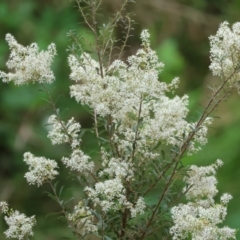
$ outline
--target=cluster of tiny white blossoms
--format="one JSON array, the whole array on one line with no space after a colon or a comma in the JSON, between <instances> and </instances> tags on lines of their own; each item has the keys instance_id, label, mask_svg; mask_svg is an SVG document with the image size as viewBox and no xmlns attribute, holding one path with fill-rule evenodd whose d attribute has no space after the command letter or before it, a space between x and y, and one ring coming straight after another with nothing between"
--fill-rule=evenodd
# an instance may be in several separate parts
<instances>
[{"instance_id":1,"label":"cluster of tiny white blossoms","mask_svg":"<svg viewBox=\"0 0 240 240\"><path fill-rule=\"evenodd\" d=\"M210 68L214 75L220 76L226 78L231 77L229 82L239 90L239 86L240 74L239 70L240 66L239 64L240 60L240 21L232 25L232 30L229 26L229 23L225 21L220 26L215 36L210 36L210 43L211 47L210 54L211 63Z\"/></svg>"},{"instance_id":2,"label":"cluster of tiny white blossoms","mask_svg":"<svg viewBox=\"0 0 240 240\"><path fill-rule=\"evenodd\" d=\"M4 218L6 222L9 227L4 233L7 239L8 238L15 238L19 240L28 239L29 236L33 236L33 233L32 229L35 224L36 226L36 223L35 216L30 217L26 217L26 215L25 214L21 214L19 211L10 209L8 208L8 204L5 202L0 202L0 210L6 215Z\"/></svg>"},{"instance_id":3,"label":"cluster of tiny white blossoms","mask_svg":"<svg viewBox=\"0 0 240 240\"><path fill-rule=\"evenodd\" d=\"M135 205L135 206L130 208L131 216L133 218L137 216L139 214L144 214L146 208L146 204L143 197L139 197Z\"/></svg>"},{"instance_id":4,"label":"cluster of tiny white blossoms","mask_svg":"<svg viewBox=\"0 0 240 240\"><path fill-rule=\"evenodd\" d=\"M94 206L100 206L104 212L108 212L110 210L116 211L122 209L126 208L130 210L131 214L131 217L135 217L139 214L143 214L146 207L146 205L144 199L145 198L139 197L135 204L132 203L127 200L126 195L126 189L125 189L121 179L119 178L116 178L112 179L106 180L103 182L99 182L95 184L95 188L86 187L85 190L87 194L89 199L94 203Z\"/></svg>"},{"instance_id":5,"label":"cluster of tiny white blossoms","mask_svg":"<svg viewBox=\"0 0 240 240\"><path fill-rule=\"evenodd\" d=\"M1 212L2 212L6 214L8 212L9 208L7 202L0 202L0 208Z\"/></svg>"},{"instance_id":6,"label":"cluster of tiny white blossoms","mask_svg":"<svg viewBox=\"0 0 240 240\"><path fill-rule=\"evenodd\" d=\"M132 163L126 160L120 158L110 157L110 155L102 146L101 150L102 160L102 164L103 170L98 173L99 175L100 176L107 175L112 178L117 177L115 178L124 179L128 181L134 178L134 168Z\"/></svg>"},{"instance_id":7,"label":"cluster of tiny white blossoms","mask_svg":"<svg viewBox=\"0 0 240 240\"><path fill-rule=\"evenodd\" d=\"M73 213L67 215L67 219L71 225L72 225L79 231L77 232L84 236L85 235L89 233L96 232L98 231L98 229L97 225L94 224L94 216L91 211L89 207L82 205L84 204L80 201L74 208Z\"/></svg>"},{"instance_id":8,"label":"cluster of tiny white blossoms","mask_svg":"<svg viewBox=\"0 0 240 240\"><path fill-rule=\"evenodd\" d=\"M67 142L71 143L71 147L74 149L79 146L80 141L78 138L80 130L80 124L75 121L74 118L72 118L66 123L58 118L56 115L51 115L48 120L48 123L52 125L52 129L50 132L49 130L48 139L49 137L53 145L58 144L67 143Z\"/></svg>"},{"instance_id":9,"label":"cluster of tiny white blossoms","mask_svg":"<svg viewBox=\"0 0 240 240\"><path fill-rule=\"evenodd\" d=\"M39 51L38 45L35 43L33 43L29 46L25 47L17 43L16 39L10 34L6 34L6 40L8 44L11 51L10 57L7 63L7 67L14 72L7 73L0 71L0 78L2 78L4 82L8 82L13 81L17 85L21 85L27 83L33 82L46 83L51 83L55 78L53 73L50 67L54 57L56 54L56 48L54 44L49 45L47 51Z\"/></svg>"},{"instance_id":10,"label":"cluster of tiny white blossoms","mask_svg":"<svg viewBox=\"0 0 240 240\"><path fill-rule=\"evenodd\" d=\"M29 164L29 172L26 173L24 177L28 180L27 181L31 186L31 184L35 185L36 184L39 188L43 183L48 181L52 181L58 173L59 172L54 169L58 168L56 161L48 159L44 157L36 157L32 154L30 152L26 152L25 154L24 152L24 163L25 161L28 166Z\"/></svg>"},{"instance_id":11,"label":"cluster of tiny white blossoms","mask_svg":"<svg viewBox=\"0 0 240 240\"><path fill-rule=\"evenodd\" d=\"M171 227L170 232L173 236L173 240L180 240L185 239L190 236L194 240L199 240L203 239L208 240L223 239L221 240L236 239L235 236L236 230L226 227L219 228L217 224L222 224L227 214L227 205L232 196L226 193L222 195L220 204L214 203L214 198L218 191L216 188L217 181L215 176L217 168L222 165L222 161L218 159L216 163L206 167L191 166L187 176L184 180L189 188L186 195L188 202L187 204L180 204L177 206L172 208L172 218L175 225ZM187 189L183 189L184 193Z\"/></svg>"},{"instance_id":12,"label":"cluster of tiny white blossoms","mask_svg":"<svg viewBox=\"0 0 240 240\"><path fill-rule=\"evenodd\" d=\"M126 191L121 180L122 179L117 178L106 180L103 182L98 182L96 183L94 188L88 187L84 188L88 196L88 198L92 200L95 206L100 205L105 212L106 212L110 210L118 210L125 206L129 204L126 198L126 194L125 193Z\"/></svg>"},{"instance_id":13,"label":"cluster of tiny white blossoms","mask_svg":"<svg viewBox=\"0 0 240 240\"><path fill-rule=\"evenodd\" d=\"M214 198L215 196L218 192L217 187L216 189L217 180L215 176L216 174L216 170L223 165L222 161L218 159L215 164L209 165L211 166L200 167L193 165L190 167L190 171L188 171L188 177L185 177L184 180L187 185L187 186L191 186L186 195L187 200L192 200L197 201L203 206L207 207L214 203ZM183 192L187 190L186 186L183 190Z\"/></svg>"},{"instance_id":14,"label":"cluster of tiny white blossoms","mask_svg":"<svg viewBox=\"0 0 240 240\"><path fill-rule=\"evenodd\" d=\"M70 157L63 157L62 160L66 167L70 168L73 171L77 171L86 175L93 171L94 167L94 163L88 160L91 158L89 156L85 154L79 149L78 148L80 144L79 134L80 132L80 128L81 128L80 124L75 121L73 117L66 123L58 118L56 115L51 115L48 120L48 123L52 125L52 129L49 131L48 136L50 139L53 145L55 144L70 143L73 150Z\"/></svg>"},{"instance_id":15,"label":"cluster of tiny white blossoms","mask_svg":"<svg viewBox=\"0 0 240 240\"><path fill-rule=\"evenodd\" d=\"M82 152L81 150L77 149L78 150L74 150L71 155L70 158L64 157L62 158L62 162L73 171L77 171L84 174L84 175L88 175L90 171L91 172L92 172L94 168L94 162L90 161L89 162L90 157Z\"/></svg>"},{"instance_id":16,"label":"cluster of tiny white blossoms","mask_svg":"<svg viewBox=\"0 0 240 240\"><path fill-rule=\"evenodd\" d=\"M146 207L143 197L139 197L135 203L131 203L126 197L126 190L123 181L127 181L134 179L134 169L132 163L122 159L118 158L110 157L108 152L102 147L101 149L103 170L98 173L99 176L102 177L106 175L109 179L102 182L99 182L95 184L94 188L86 187L85 190L90 200L91 199L95 206L100 206L106 212L110 210L118 210L124 208L130 209L131 217L136 217L137 214L143 214Z\"/></svg>"},{"instance_id":17,"label":"cluster of tiny white blossoms","mask_svg":"<svg viewBox=\"0 0 240 240\"><path fill-rule=\"evenodd\" d=\"M158 77L164 66L158 59L156 52L150 48L149 34L146 29L141 33L142 46L135 55L129 57L126 63L120 60L116 60L110 65L108 69L103 69L101 75L99 63L92 59L87 53L83 53L78 60L74 55L69 55L69 63L71 70L70 79L74 80L77 84L70 86L71 94L77 101L90 106L97 115L104 116L110 115L113 123L118 126L115 130L115 135L112 140L116 139L120 150L125 151L128 147L132 148L132 144L135 137L136 127L141 119L141 128L139 128L138 147L135 152L141 151L141 156L145 156L149 155L148 147L162 141L168 144L180 146L183 141L183 134L188 135L193 129L194 123L188 123L186 119L188 112L188 96L170 98L165 94L172 91L178 87L179 79L175 78L169 85L164 82L160 82ZM206 120L203 124L201 129L197 129L198 132L193 139L201 145L207 142L206 136L207 126L212 121ZM197 151L199 148L193 144L189 146L189 152ZM118 135L125 135L119 140Z\"/></svg>"}]
</instances>

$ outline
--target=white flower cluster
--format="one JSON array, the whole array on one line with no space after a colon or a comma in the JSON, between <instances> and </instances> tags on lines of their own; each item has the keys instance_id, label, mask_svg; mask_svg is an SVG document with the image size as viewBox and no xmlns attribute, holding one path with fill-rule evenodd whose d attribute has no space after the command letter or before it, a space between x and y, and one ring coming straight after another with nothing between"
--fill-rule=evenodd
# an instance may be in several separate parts
<instances>
[{"instance_id":1,"label":"white flower cluster","mask_svg":"<svg viewBox=\"0 0 240 240\"><path fill-rule=\"evenodd\" d=\"M218 159L215 164L209 165L211 166L200 167L193 165L191 166L189 171L188 172L188 177L185 177L184 180L187 185L187 186L191 186L186 195L187 200L192 200L196 201L203 206L207 207L214 203L214 198L218 192L217 187L216 189L217 180L215 176L216 175L216 171L219 167L223 165L222 161ZM182 190L186 192L186 187Z\"/></svg>"},{"instance_id":2,"label":"white flower cluster","mask_svg":"<svg viewBox=\"0 0 240 240\"><path fill-rule=\"evenodd\" d=\"M94 216L90 210L89 207L85 206L84 207L82 202L79 202L78 205L75 206L74 209L73 213L67 215L67 220L79 231L77 232L84 236L86 234L94 232L97 232L98 230L97 226L94 223Z\"/></svg>"},{"instance_id":3,"label":"white flower cluster","mask_svg":"<svg viewBox=\"0 0 240 240\"><path fill-rule=\"evenodd\" d=\"M24 177L26 178L28 183L31 185L31 184L35 185L36 184L39 188L44 182L53 180L58 173L55 169L58 168L56 161L48 159L44 157L36 157L32 154L30 152L26 152L25 154L24 152L24 163L25 161L28 166L29 164L29 172L26 173Z\"/></svg>"},{"instance_id":4,"label":"white flower cluster","mask_svg":"<svg viewBox=\"0 0 240 240\"><path fill-rule=\"evenodd\" d=\"M104 176L102 175L106 174L112 178L116 177L117 178L122 179L126 179L128 182L131 178L132 180L134 175L133 169L133 165L131 162L119 158L109 157L109 153L104 150L104 148L101 148L103 170L99 172L99 176Z\"/></svg>"},{"instance_id":5,"label":"white flower cluster","mask_svg":"<svg viewBox=\"0 0 240 240\"><path fill-rule=\"evenodd\" d=\"M52 125L52 129L50 132L49 130L48 139L49 137L53 145L56 144L60 144L68 142L72 144L71 145L73 149L79 146L80 140L78 139L78 135L80 131L80 124L75 121L74 118L72 118L66 123L63 121L58 119L56 115L51 115L48 120L48 123Z\"/></svg>"},{"instance_id":6,"label":"white flower cluster","mask_svg":"<svg viewBox=\"0 0 240 240\"><path fill-rule=\"evenodd\" d=\"M217 168L222 165L222 161L218 160L216 163L206 167L202 167L192 166L188 172L188 176L184 180L187 185L190 189L186 192L186 197L189 202L186 204L180 204L177 206L172 208L172 217L174 225L170 230L170 232L173 236L173 240L180 240L185 239L190 236L194 240L212 240L219 239L223 240L232 239L236 239L235 236L236 230L226 227L218 227L225 219L227 212L227 204L232 197L228 194L224 194L221 198L221 204L216 204L213 199L218 192L216 188L217 181L215 177ZM185 189L182 191L186 191L186 187Z\"/></svg>"},{"instance_id":7,"label":"white flower cluster","mask_svg":"<svg viewBox=\"0 0 240 240\"><path fill-rule=\"evenodd\" d=\"M7 238L16 238L20 240L24 239L29 236L33 236L33 232L32 229L33 227L36 223L35 217L34 216L30 217L26 217L26 215L24 214L19 213L19 211L15 211L11 213L9 217L5 216L5 220L7 224L9 227L9 229L4 232Z\"/></svg>"},{"instance_id":8,"label":"white flower cluster","mask_svg":"<svg viewBox=\"0 0 240 240\"><path fill-rule=\"evenodd\" d=\"M50 68L51 64L56 53L56 48L54 44L49 45L47 51L40 51L36 43L33 43L29 46L25 47L17 43L16 39L10 34L6 34L6 40L8 44L11 51L10 57L7 63L7 67L12 70L14 70L14 72L7 73L0 71L0 78L2 78L4 82L8 82L13 81L16 85L20 85L31 82L50 83L55 79L54 75Z\"/></svg>"},{"instance_id":9,"label":"white flower cluster","mask_svg":"<svg viewBox=\"0 0 240 240\"><path fill-rule=\"evenodd\" d=\"M144 214L146 206L145 202L143 197L139 197L135 205L135 206L130 208L131 216L133 218L137 216L139 214Z\"/></svg>"},{"instance_id":10,"label":"white flower cluster","mask_svg":"<svg viewBox=\"0 0 240 240\"><path fill-rule=\"evenodd\" d=\"M6 214L8 212L9 208L7 202L0 202L0 210L4 213Z\"/></svg>"},{"instance_id":11,"label":"white flower cluster","mask_svg":"<svg viewBox=\"0 0 240 240\"><path fill-rule=\"evenodd\" d=\"M49 131L48 136L53 144L60 144L69 142L70 143L73 150L70 157L69 158L65 157L62 158L62 162L73 171L77 171L86 175L88 175L88 173L93 171L94 167L94 163L89 161L90 157L82 152L82 151L76 148L79 147L80 141L79 136L80 128L81 128L80 124L75 121L73 117L66 123L63 121L58 119L56 115L51 115L49 118L48 123L52 125L52 129Z\"/></svg>"},{"instance_id":12,"label":"white flower cluster","mask_svg":"<svg viewBox=\"0 0 240 240\"><path fill-rule=\"evenodd\" d=\"M143 214L146 207L146 205L143 197L139 197L135 204L132 203L127 200L126 195L126 190L123 185L122 181L118 178L114 178L114 179L107 180L103 182L99 182L95 184L95 189L88 187L84 188L88 196L88 198L92 200L94 204L94 206L99 206L103 209L102 210L106 212L110 210L114 210L115 211L126 208L130 210L132 219L133 218L135 217L139 214Z\"/></svg>"},{"instance_id":13,"label":"white flower cluster","mask_svg":"<svg viewBox=\"0 0 240 240\"><path fill-rule=\"evenodd\" d=\"M7 215L4 218L6 222L9 227L4 233L7 239L8 238L15 238L19 240L28 239L29 236L33 236L33 232L32 229L35 224L36 226L36 223L35 216L30 217L26 217L26 215L25 214L21 214L19 211L15 210L15 211L11 209L9 211L8 204L5 202L0 202L0 208L2 212Z\"/></svg>"},{"instance_id":14,"label":"white flower cluster","mask_svg":"<svg viewBox=\"0 0 240 240\"><path fill-rule=\"evenodd\" d=\"M113 178L115 179L106 180L103 182L99 182L95 184L95 189L88 187L84 188L88 196L88 198L92 200L95 206L100 205L105 212L106 212L110 210L118 210L122 208L122 206L126 206L130 204L127 201L125 191L126 193L126 191L122 183L121 179L117 178Z\"/></svg>"},{"instance_id":15,"label":"white flower cluster","mask_svg":"<svg viewBox=\"0 0 240 240\"><path fill-rule=\"evenodd\" d=\"M90 157L82 152L81 150L74 150L72 153L70 158L64 157L62 158L62 162L73 171L75 171L74 170L84 174L84 175L88 175L90 171L91 172L92 172L94 168L94 162L90 161L92 162L89 161Z\"/></svg>"},{"instance_id":16,"label":"white flower cluster","mask_svg":"<svg viewBox=\"0 0 240 240\"><path fill-rule=\"evenodd\" d=\"M132 203L127 200L126 195L126 190L124 186L123 181L133 180L134 174L133 164L124 160L117 158L112 158L114 157L109 158L109 153L105 151L105 149L101 147L103 170L98 173L101 178L104 174L111 178L102 182L97 182L93 188L88 187L84 189L86 190L88 196L93 202L96 207L98 205L102 207L103 211L116 210L127 208L131 211L131 217L135 217L139 214L143 214L146 207L143 197L139 197L136 203Z\"/></svg>"},{"instance_id":17,"label":"white flower cluster","mask_svg":"<svg viewBox=\"0 0 240 240\"><path fill-rule=\"evenodd\" d=\"M149 146L154 146L160 141L168 144L180 146L184 141L183 135L187 136L193 130L198 132L193 139L201 145L206 143L206 139L207 125L211 122L208 120L204 123L201 129L194 129L195 123L189 123L185 120L188 113L188 96L169 98L166 93L173 90L178 87L179 79L175 78L170 85L160 81L158 77L164 66L158 59L156 52L150 48L149 34L146 29L141 33L142 46L135 55L129 57L126 64L120 60L116 60L110 65L108 69L104 69L100 75L99 63L92 59L87 53L83 53L79 59L73 55L69 55L69 63L71 70L70 78L77 83L71 86L71 94L77 101L90 106L97 115L104 116L111 115L112 122L117 126L112 141L118 140L119 150L126 154L126 149L133 148L133 143L136 137L136 128L138 128L137 144L138 144L136 151L139 157L139 161L144 161L152 154L149 150ZM199 148L193 144L189 146L189 152L197 151ZM121 134L122 137L118 139Z\"/></svg>"},{"instance_id":18,"label":"white flower cluster","mask_svg":"<svg viewBox=\"0 0 240 240\"><path fill-rule=\"evenodd\" d=\"M239 70L240 66L239 64L240 58L240 22L233 24L232 29L229 27L229 23L225 21L220 26L215 36L210 36L210 43L211 47L210 54L211 63L210 68L214 75L220 76L226 78L231 76L230 83L235 86L239 89L238 81L240 80L240 74Z\"/></svg>"}]
</instances>

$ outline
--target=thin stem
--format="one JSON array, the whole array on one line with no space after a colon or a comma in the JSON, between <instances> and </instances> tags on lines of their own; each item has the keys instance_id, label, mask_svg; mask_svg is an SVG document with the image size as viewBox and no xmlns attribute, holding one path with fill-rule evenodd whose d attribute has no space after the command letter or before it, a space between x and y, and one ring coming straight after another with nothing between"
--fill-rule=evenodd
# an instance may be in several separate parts
<instances>
[{"instance_id":1,"label":"thin stem","mask_svg":"<svg viewBox=\"0 0 240 240\"><path fill-rule=\"evenodd\" d=\"M167 165L165 169L159 176L155 182L151 185L150 186L143 194L143 196L144 196L154 188L159 182L168 170L171 168L172 164L173 163L171 163Z\"/></svg>"},{"instance_id":2,"label":"thin stem","mask_svg":"<svg viewBox=\"0 0 240 240\"><path fill-rule=\"evenodd\" d=\"M112 116L110 115L108 115L107 123L108 123L107 127L108 135L109 140L113 156L115 157L115 151L117 155L120 159L121 157L121 153L119 152L118 145L112 141L112 137L114 133L112 129Z\"/></svg>"},{"instance_id":3,"label":"thin stem","mask_svg":"<svg viewBox=\"0 0 240 240\"><path fill-rule=\"evenodd\" d=\"M99 39L97 28L96 13L101 3L101 0L100 0L98 5L96 7L95 5L95 1L93 0L91 0L92 19L92 26L94 27L92 27L96 43L96 49L99 63L100 69L100 74L103 79L104 76L103 71L103 67L102 56L100 52L100 48Z\"/></svg>"},{"instance_id":4,"label":"thin stem","mask_svg":"<svg viewBox=\"0 0 240 240\"><path fill-rule=\"evenodd\" d=\"M102 240L104 240L104 229L103 220L101 225L102 231ZM103 219L103 218L102 217L102 219Z\"/></svg>"},{"instance_id":5,"label":"thin stem","mask_svg":"<svg viewBox=\"0 0 240 240\"><path fill-rule=\"evenodd\" d=\"M142 98L142 94L140 97L140 101L138 113L137 122L135 133L135 135L132 147L133 147L132 153L131 156L132 161L134 161L134 157L136 149L137 146L136 146L138 135L139 126L141 117L142 107L142 103L143 99Z\"/></svg>"},{"instance_id":6,"label":"thin stem","mask_svg":"<svg viewBox=\"0 0 240 240\"><path fill-rule=\"evenodd\" d=\"M127 222L129 213L129 210L126 208L125 208L123 213L122 216L122 226L120 235L120 239L124 239L124 237L126 233ZM127 186L126 193L126 199L128 199L128 196L130 192L129 193L129 189Z\"/></svg>"},{"instance_id":7,"label":"thin stem","mask_svg":"<svg viewBox=\"0 0 240 240\"><path fill-rule=\"evenodd\" d=\"M95 109L94 112L94 118L95 128L95 132L98 139L99 137L98 126L97 115Z\"/></svg>"},{"instance_id":8,"label":"thin stem","mask_svg":"<svg viewBox=\"0 0 240 240\"><path fill-rule=\"evenodd\" d=\"M94 30L92 26L88 20L85 13L84 13L80 4L80 1L79 0L75 1L77 2L78 8L81 14L84 19L84 21L88 26L91 30L93 33L94 31ZM87 4L88 4L86 1L84 2Z\"/></svg>"},{"instance_id":9,"label":"thin stem","mask_svg":"<svg viewBox=\"0 0 240 240\"><path fill-rule=\"evenodd\" d=\"M127 46L127 42L130 36L131 26L132 28L131 22L131 18L128 16L126 16L126 18L128 22L127 29L124 41L120 49L120 52L118 58L121 59L125 48Z\"/></svg>"}]
</instances>

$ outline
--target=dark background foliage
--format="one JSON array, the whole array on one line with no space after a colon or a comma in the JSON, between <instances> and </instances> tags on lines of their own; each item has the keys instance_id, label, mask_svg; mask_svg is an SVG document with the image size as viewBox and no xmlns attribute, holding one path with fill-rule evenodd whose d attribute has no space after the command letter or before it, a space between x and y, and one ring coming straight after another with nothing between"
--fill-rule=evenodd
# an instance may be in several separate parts
<instances>
[{"instance_id":1,"label":"dark background foliage","mask_svg":"<svg viewBox=\"0 0 240 240\"><path fill-rule=\"evenodd\" d=\"M127 49L126 56L135 53L140 43L139 36L141 29L146 28L150 29L152 46L157 52L160 59L166 66L160 77L161 80L169 82L174 76L180 76L181 82L177 94L182 95L186 93L190 96L190 106L191 112L188 119L196 119L199 111L201 112L209 94L206 85L219 81L208 71L209 61L209 35L215 34L220 22L227 20L231 23L239 21L240 1L234 0L177 0L136 0L136 4L129 5L128 10L135 13L134 19L137 23L134 27L133 36L129 41L131 48ZM11 84L0 83L0 138L0 201L8 201L13 208L30 215L36 215L38 224L35 228L35 239L57 240L64 236L71 237L71 232L63 221L55 216L47 216L47 214L59 211L58 206L42 192L50 190L47 186L40 187L28 186L23 176L27 169L22 157L24 152L29 151L38 156L45 156L59 161L62 155L69 153L66 147L52 146L47 138L46 120L53 113L45 100L46 96L38 84L18 87ZM70 83L66 49L70 43L66 35L69 30L74 29L80 34L91 37L82 21L82 17L74 6L74 2L62 0L0 0L0 69L7 71L5 64L8 58L9 52L5 39L6 33L12 33L21 44L26 45L36 41L43 50L52 42L56 42L58 54L53 66L57 81L49 87L56 102L63 120L73 116L80 122L83 128L91 127L92 120L86 108L81 106L68 96ZM233 199L229 205L229 212L225 224L235 228L240 228L240 182L239 178L240 174L240 111L238 105L239 97L236 93L229 100L221 105L215 115L221 117L215 120L209 134L209 143L197 154L183 159L184 164L192 164L205 165L210 164L218 158L222 159L225 163L218 173L219 193L227 192L233 195ZM103 0L101 21L107 22L107 17L114 13L119 7L121 0ZM84 151L91 152L96 145L91 135L86 135L83 140L82 147ZM6 239L2 232L7 228L2 216L0 222L0 239ZM64 180L68 172L65 170L57 180ZM71 191L76 198L79 190L76 188ZM121 38L121 29L117 29L116 35ZM70 177L65 185L73 185ZM69 198L69 190L65 190L65 195Z\"/></svg>"}]
</instances>

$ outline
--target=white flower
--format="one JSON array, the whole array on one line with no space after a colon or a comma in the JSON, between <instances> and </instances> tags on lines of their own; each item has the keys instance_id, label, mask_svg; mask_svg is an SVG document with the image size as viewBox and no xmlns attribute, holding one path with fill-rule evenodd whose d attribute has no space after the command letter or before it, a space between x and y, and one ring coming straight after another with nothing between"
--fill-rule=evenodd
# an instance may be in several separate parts
<instances>
[{"instance_id":1,"label":"white flower","mask_svg":"<svg viewBox=\"0 0 240 240\"><path fill-rule=\"evenodd\" d=\"M106 151L102 148L101 150L102 154L102 165L104 168L103 170L99 172L99 176L101 176L105 174L107 174L111 177L122 178L128 180L132 179L134 175L133 168L133 164L126 160L115 158L113 158L113 157L109 159L109 157Z\"/></svg>"},{"instance_id":2,"label":"white flower","mask_svg":"<svg viewBox=\"0 0 240 240\"><path fill-rule=\"evenodd\" d=\"M118 178L114 178L116 179L112 179L101 182L96 183L94 188L86 187L85 190L88 196L93 202L95 206L98 205L102 207L103 211L115 210L119 210L123 206L129 205L129 204L126 199L125 192L126 191L123 185L121 180Z\"/></svg>"},{"instance_id":3,"label":"white flower","mask_svg":"<svg viewBox=\"0 0 240 240\"><path fill-rule=\"evenodd\" d=\"M208 208L204 208L193 203L189 203L187 204L182 204L172 209L172 217L174 222L174 226L170 228L170 232L173 236L173 240L184 239L188 236L192 236L191 240L192 239L202 239L211 240L220 239L224 240L229 239L236 239L235 236L236 230L231 229L227 227L220 228L216 225L222 222L226 215L226 208L220 205L214 205Z\"/></svg>"},{"instance_id":4,"label":"white flower","mask_svg":"<svg viewBox=\"0 0 240 240\"><path fill-rule=\"evenodd\" d=\"M133 218L137 216L139 214L143 214L145 210L146 206L145 202L143 197L139 197L135 205L135 206L130 208L131 216Z\"/></svg>"},{"instance_id":5,"label":"white flower","mask_svg":"<svg viewBox=\"0 0 240 240\"><path fill-rule=\"evenodd\" d=\"M63 121L58 119L56 115L51 115L48 120L48 123L52 125L52 129L50 132L49 130L48 139L49 137L53 145L56 144L60 144L68 142L70 142L73 149L74 149L79 146L80 141L78 138L80 130L80 124L75 121L74 118L72 118L66 123Z\"/></svg>"},{"instance_id":6,"label":"white flower","mask_svg":"<svg viewBox=\"0 0 240 240\"><path fill-rule=\"evenodd\" d=\"M36 221L34 216L30 217L26 217L26 215L24 214L19 213L19 211L11 211L9 215L10 216L5 216L4 218L6 222L9 227L4 233L5 234L7 238L16 238L19 240L26 239L27 237L27 240L29 236L33 236L33 232L32 229L35 224L36 226Z\"/></svg>"},{"instance_id":7,"label":"white flower","mask_svg":"<svg viewBox=\"0 0 240 240\"><path fill-rule=\"evenodd\" d=\"M7 202L0 202L0 209L3 213L7 213L9 208Z\"/></svg>"},{"instance_id":8,"label":"white flower","mask_svg":"<svg viewBox=\"0 0 240 240\"><path fill-rule=\"evenodd\" d=\"M79 61L74 55L70 55L68 58L69 63L71 70L70 79L71 79L82 84L83 83L87 80L89 76L95 76L95 78L98 78L100 76L98 70L99 72L100 67L99 63L98 63L90 57L90 55L86 53L83 53Z\"/></svg>"},{"instance_id":9,"label":"white flower","mask_svg":"<svg viewBox=\"0 0 240 240\"><path fill-rule=\"evenodd\" d=\"M229 27L229 23L225 21L225 22L221 23L219 28L215 36L209 36L211 49L210 54L211 63L210 68L214 75L221 76L225 78L231 77L229 82L232 85L236 86L239 91L239 86L238 82L240 78L239 66L240 54L240 22L233 24L232 29Z\"/></svg>"},{"instance_id":10,"label":"white flower","mask_svg":"<svg viewBox=\"0 0 240 240\"><path fill-rule=\"evenodd\" d=\"M7 73L0 71L0 78L2 78L4 82L8 82L13 81L16 85L20 85L31 82L50 83L55 79L54 75L50 68L51 64L56 53L56 48L54 44L49 45L47 51L40 51L36 43L33 43L29 46L25 47L17 43L17 42L11 34L6 34L6 40L8 44L11 51L10 57L7 63L7 67L12 70L14 70L14 72Z\"/></svg>"},{"instance_id":11,"label":"white flower","mask_svg":"<svg viewBox=\"0 0 240 240\"><path fill-rule=\"evenodd\" d=\"M232 197L228 194L224 194L221 198L221 204L214 203L214 198L218 191L216 188L217 181L215 176L217 168L222 165L222 161L217 159L216 163L206 167L202 167L192 166L188 172L188 175L184 180L188 187L190 187L186 194L186 197L189 202L185 204L180 204L172 208L171 212L174 225L170 228L170 232L173 236L173 240L180 240L185 239L190 236L194 239L199 239L212 240L219 239L224 240L231 239L235 239L236 230L225 227L221 228L217 226L224 221L227 214L227 204ZM186 188L182 191L186 191Z\"/></svg>"},{"instance_id":12,"label":"white flower","mask_svg":"<svg viewBox=\"0 0 240 240\"><path fill-rule=\"evenodd\" d=\"M74 209L73 213L67 215L67 219L70 223L76 227L78 231L81 235L85 235L89 233L96 232L98 231L98 229L96 225L94 223L94 216L91 212L89 207L85 206L84 207L82 202L79 202L78 205L75 206Z\"/></svg>"},{"instance_id":13,"label":"white flower","mask_svg":"<svg viewBox=\"0 0 240 240\"><path fill-rule=\"evenodd\" d=\"M220 201L221 199L221 203L225 205L228 204L228 203L232 198L233 197L229 194L226 193L222 195Z\"/></svg>"},{"instance_id":14,"label":"white flower","mask_svg":"<svg viewBox=\"0 0 240 240\"><path fill-rule=\"evenodd\" d=\"M44 157L36 157L32 154L30 152L26 152L25 154L24 152L24 163L25 161L28 166L29 164L29 172L26 173L24 177L26 178L28 183L31 185L31 184L35 185L35 183L38 187L41 186L44 182L48 181L52 181L58 173L55 169L58 168L57 163L53 160L47 159Z\"/></svg>"},{"instance_id":15,"label":"white flower","mask_svg":"<svg viewBox=\"0 0 240 240\"><path fill-rule=\"evenodd\" d=\"M146 43L150 43L149 38L150 40L150 35L148 30L146 29L142 30L142 31L140 36L143 42Z\"/></svg>"},{"instance_id":16,"label":"white flower","mask_svg":"<svg viewBox=\"0 0 240 240\"><path fill-rule=\"evenodd\" d=\"M94 168L94 162L91 162L89 161L90 157L86 155L80 150L74 150L72 153L70 158L63 157L62 160L63 163L73 171L74 170L75 170L88 176L89 172L92 172Z\"/></svg>"},{"instance_id":17,"label":"white flower","mask_svg":"<svg viewBox=\"0 0 240 240\"><path fill-rule=\"evenodd\" d=\"M190 187L186 194L186 198L189 200L194 200L196 201L204 199L204 202L208 205L212 204L214 202L213 198L215 197L218 192L217 187L216 189L217 180L215 176L217 170L219 166L220 161L219 159L216 163L209 166L202 167L198 167L194 165L191 166L189 171L188 172L188 176L184 178L185 183ZM183 191L187 190L186 189L185 187Z\"/></svg>"}]
</instances>

